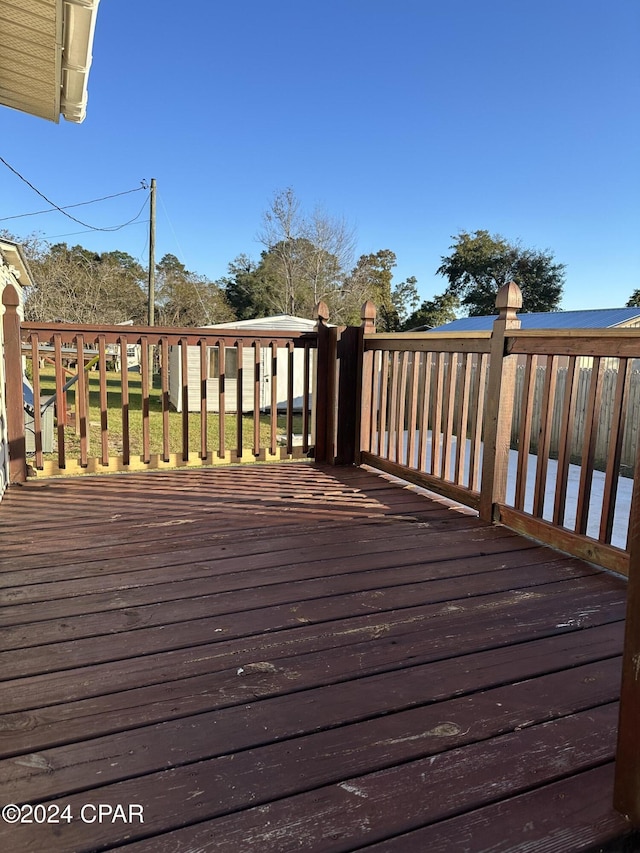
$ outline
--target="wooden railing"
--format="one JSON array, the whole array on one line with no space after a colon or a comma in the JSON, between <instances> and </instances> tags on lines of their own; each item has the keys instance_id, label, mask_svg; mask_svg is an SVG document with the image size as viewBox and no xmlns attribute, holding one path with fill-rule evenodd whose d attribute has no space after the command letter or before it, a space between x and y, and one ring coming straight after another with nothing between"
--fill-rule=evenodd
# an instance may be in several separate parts
<instances>
[{"instance_id":1,"label":"wooden railing","mask_svg":"<svg viewBox=\"0 0 640 853\"><path fill-rule=\"evenodd\" d=\"M640 332L634 329L574 330L558 332L516 331L510 333L506 343L509 357L523 360L525 372L520 400L515 401L521 415L515 469L515 490L498 503L497 517L507 525L559 548L625 574L629 571L628 533L633 480L622 477L621 458L628 420L631 373L634 359L640 358ZM616 378L613 405L603 410L603 390L605 370L613 372ZM586 368L590 371L588 395L580 399L578 393L579 372ZM554 414L560 419L559 440L556 454L550 454ZM531 435L534 406L541 408L538 436ZM544 383L536 392L536 372L539 365L544 366ZM559 365L566 371L561 394L558 385ZM579 425L581 438L579 457L574 453ZM604 444L605 452L597 470L598 446ZM536 454L531 452L532 438Z\"/></svg>"},{"instance_id":2,"label":"wooden railing","mask_svg":"<svg viewBox=\"0 0 640 853\"><path fill-rule=\"evenodd\" d=\"M500 314L491 333L364 334L360 460L478 509L482 517L505 525L561 549L627 575L629 563L628 534L633 482L621 469L622 442L639 429L627 425L633 359L640 359L640 329L545 331L521 331L516 312L520 299L518 288L507 286L499 295ZM616 372L614 402L603 412L602 391L604 369ZM590 368L590 387L586 399L576 394L579 371ZM557 453L551 453L552 417L560 437ZM532 435L533 408L541 412L538 434ZM524 380L516 397L516 366L524 370ZM557 379L560 368L567 376L560 396ZM595 448L606 446L604 465L599 463ZM544 382L535 383L538 367L544 367ZM511 441L513 420L519 423L516 442ZM580 457L574 451L580 424Z\"/></svg>"},{"instance_id":3,"label":"wooden railing","mask_svg":"<svg viewBox=\"0 0 640 853\"><path fill-rule=\"evenodd\" d=\"M477 509L480 501L480 459L490 334L480 335L423 334L413 335L368 334L364 337L363 382L366 396L361 421L360 461L374 465L387 472L428 487Z\"/></svg>"},{"instance_id":4,"label":"wooden railing","mask_svg":"<svg viewBox=\"0 0 640 853\"><path fill-rule=\"evenodd\" d=\"M104 327L22 323L22 351L34 394L32 468L45 473L77 473L290 458L308 455L313 444L312 411L317 339L316 332L253 331L250 335L228 330L119 326ZM46 453L42 442L46 409L53 404L56 413L52 453Z\"/></svg>"},{"instance_id":5,"label":"wooden railing","mask_svg":"<svg viewBox=\"0 0 640 853\"><path fill-rule=\"evenodd\" d=\"M375 334L375 308L365 303L360 328L329 328L326 306L319 304L317 333L263 332L248 336L229 330L93 327L24 323L20 332L16 300L3 298L8 426L12 482L26 477L20 346L32 368L35 446L32 459L36 469L68 472L288 458L313 454L318 461L341 464L366 463L477 509L481 517L628 576L629 582L614 805L640 827L640 453L635 449L634 478L622 477L621 456L629 413L630 378L635 358L640 360L640 329L522 332L517 314L522 298L513 282L498 292L498 314L490 334ZM48 461L42 445L42 413L37 401L54 393L57 413L55 459ZM125 369L109 373L108 362L120 359L123 368L129 346L140 348L140 372L136 379ZM614 401L605 416L602 405L603 371L616 370ZM76 361L73 403L66 404L64 357ZM281 400L274 380L265 401L263 381L268 363L271 378L286 375L286 392ZM586 363L591 371L587 399L576 394L578 372ZM179 448L172 446L172 393L178 394ZM599 433L608 435L601 470L597 470ZM552 454L552 417L560 418L558 447ZM114 396L117 401L119 447L113 445ZM97 357L97 373L92 381L82 366ZM532 411L540 409L538 436L532 435ZM516 395L516 370L519 362L525 375ZM544 366L543 386L536 391L537 366ZM517 439L512 447L514 412L519 412ZM581 424L579 459L575 454L577 422ZM160 419L160 430L152 437L151 416ZM132 384L139 383L134 413ZM40 368L51 357L53 372ZM567 376L559 391L558 370ZM214 443L208 428L217 423ZM133 421L141 428L134 441Z\"/></svg>"},{"instance_id":6,"label":"wooden railing","mask_svg":"<svg viewBox=\"0 0 640 853\"><path fill-rule=\"evenodd\" d=\"M373 333L371 319L363 320L362 351L362 403L359 460L478 509L481 518L501 523L547 544L621 573L629 577L614 804L636 826L640 826L640 462L637 424L628 425L631 374L640 356L640 329L548 331L522 331L515 311L522 305L519 290L513 283L501 289L496 302L499 312L491 334L449 336L444 334L394 335ZM621 463L623 444L635 432L633 479L622 476ZM613 403L603 411L602 396L604 370L616 371ZM585 399L577 394L579 370L590 368L589 390ZM551 453L552 420L559 417L557 453ZM516 396L516 369L519 361L525 372L520 394ZM538 435L532 435L533 409L540 409ZM537 366L545 367L542 387L536 392ZM559 368L567 372L561 393L557 384ZM518 416L517 440L512 447L514 413Z\"/></svg>"}]
</instances>

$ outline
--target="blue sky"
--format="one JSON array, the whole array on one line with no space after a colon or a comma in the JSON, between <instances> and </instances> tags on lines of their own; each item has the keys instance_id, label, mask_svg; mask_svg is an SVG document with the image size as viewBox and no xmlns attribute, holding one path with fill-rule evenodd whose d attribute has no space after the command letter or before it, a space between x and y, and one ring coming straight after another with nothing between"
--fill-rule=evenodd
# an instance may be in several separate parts
<instances>
[{"instance_id":1,"label":"blue sky","mask_svg":"<svg viewBox=\"0 0 640 853\"><path fill-rule=\"evenodd\" d=\"M634 0L294 0L169 3L163 0L100 0L87 117L83 125L54 124L6 109L0 110L1 156L61 207L133 188L155 176L158 184L157 257L173 252L192 270L215 280L226 273L228 262L243 252L258 258L261 215L275 191L291 186L307 209L318 205L356 228L358 254L389 248L398 255L397 280L415 274L422 299L443 291L445 282L434 273L457 231L486 229L533 248L548 249L567 267L563 309L621 306L640 285L640 109L640 4ZM49 240L77 243L98 251L121 249L146 262L148 243L145 211L140 222L114 233L87 231L57 213L0 222L19 236L37 230ZM146 197L140 192L70 212L96 227L115 225L135 217ZM43 202L0 163L0 218L43 209Z\"/></svg>"}]
</instances>

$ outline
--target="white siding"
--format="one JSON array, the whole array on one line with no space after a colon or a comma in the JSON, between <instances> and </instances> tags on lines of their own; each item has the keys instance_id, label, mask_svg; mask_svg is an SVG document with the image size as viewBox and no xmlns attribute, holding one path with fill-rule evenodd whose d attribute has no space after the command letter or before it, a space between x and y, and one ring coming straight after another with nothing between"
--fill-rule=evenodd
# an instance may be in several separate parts
<instances>
[{"instance_id":1,"label":"white siding","mask_svg":"<svg viewBox=\"0 0 640 853\"><path fill-rule=\"evenodd\" d=\"M188 346L188 395L189 411L200 411L200 352L198 346ZM178 411L182 411L182 377L180 347L170 347L169 366L169 380L170 402ZM243 382L242 411L246 413L254 411L254 351L252 347L243 347ZM261 351L260 386L260 409L266 409L271 407L272 359L270 347L263 347ZM288 351L280 347L277 352L277 406L280 411L286 409L288 386ZM304 351L298 348L294 353L294 407L299 409L303 406L304 384ZM219 412L219 379L209 378L206 383L207 399L207 410L211 412ZM237 380L227 378L225 384L225 411L234 413L237 409Z\"/></svg>"},{"instance_id":2,"label":"white siding","mask_svg":"<svg viewBox=\"0 0 640 853\"><path fill-rule=\"evenodd\" d=\"M238 329L250 336L253 330L302 331L315 331L315 322L306 319L285 315L276 316L206 327L210 329ZM200 411L200 352L198 346L188 346L188 394L190 411ZM254 407L254 348L246 345L243 349L243 379L242 412L252 412ZM178 411L182 411L181 370L180 347L170 347L169 360L169 396L171 405ZM262 346L261 351L260 388L260 409L268 409L271 404L272 358L270 346ZM280 411L286 409L288 386L288 353L285 347L277 350L277 406ZM295 349L294 354L294 408L302 409L304 389L304 349ZM207 411L219 412L219 380L211 377L207 382ZM237 380L227 378L225 385L225 411L232 412L237 411Z\"/></svg>"}]
</instances>

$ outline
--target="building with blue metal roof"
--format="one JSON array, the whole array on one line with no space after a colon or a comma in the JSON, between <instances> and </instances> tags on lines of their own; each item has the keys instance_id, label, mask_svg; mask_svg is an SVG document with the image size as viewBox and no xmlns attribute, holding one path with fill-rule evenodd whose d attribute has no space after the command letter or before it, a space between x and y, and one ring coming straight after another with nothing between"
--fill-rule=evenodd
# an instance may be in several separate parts
<instances>
[{"instance_id":1,"label":"building with blue metal roof","mask_svg":"<svg viewBox=\"0 0 640 853\"><path fill-rule=\"evenodd\" d=\"M640 308L624 307L620 308L521 313L517 314L523 330L540 329L575 329L633 327L640 327ZM491 331L496 315L484 315L460 318L430 330L434 332L464 332Z\"/></svg>"}]
</instances>

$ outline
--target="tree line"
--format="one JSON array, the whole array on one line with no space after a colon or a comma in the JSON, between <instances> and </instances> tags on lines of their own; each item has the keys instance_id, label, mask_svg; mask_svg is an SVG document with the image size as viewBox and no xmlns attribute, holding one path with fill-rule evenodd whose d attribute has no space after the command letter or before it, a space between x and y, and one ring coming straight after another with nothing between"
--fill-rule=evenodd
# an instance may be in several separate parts
<instances>
[{"instance_id":1,"label":"tree line","mask_svg":"<svg viewBox=\"0 0 640 853\"><path fill-rule=\"evenodd\" d=\"M377 329L384 332L436 327L455 318L460 312L472 315L493 314L496 291L505 282L515 279L523 293L523 311L557 311L562 295L565 266L555 261L552 252L529 249L483 230L458 232L436 271L446 282L443 292L420 302L416 277L395 281L396 254L387 248L356 257L354 231L347 223L318 208L306 213L292 188L277 192L263 216L258 239L263 247L257 260L243 253L229 263L226 275L215 281L188 270L176 256L166 253L156 265L155 323L164 326L200 326L285 313L310 318L318 301L327 302L332 323L359 325L362 302L372 300L378 311ZM117 250L98 254L85 248L59 243L51 245L37 235L22 239L4 232L3 236L22 243L36 284L26 292L25 317L32 320L89 323L147 322L147 269L131 255Z\"/></svg>"}]
</instances>

